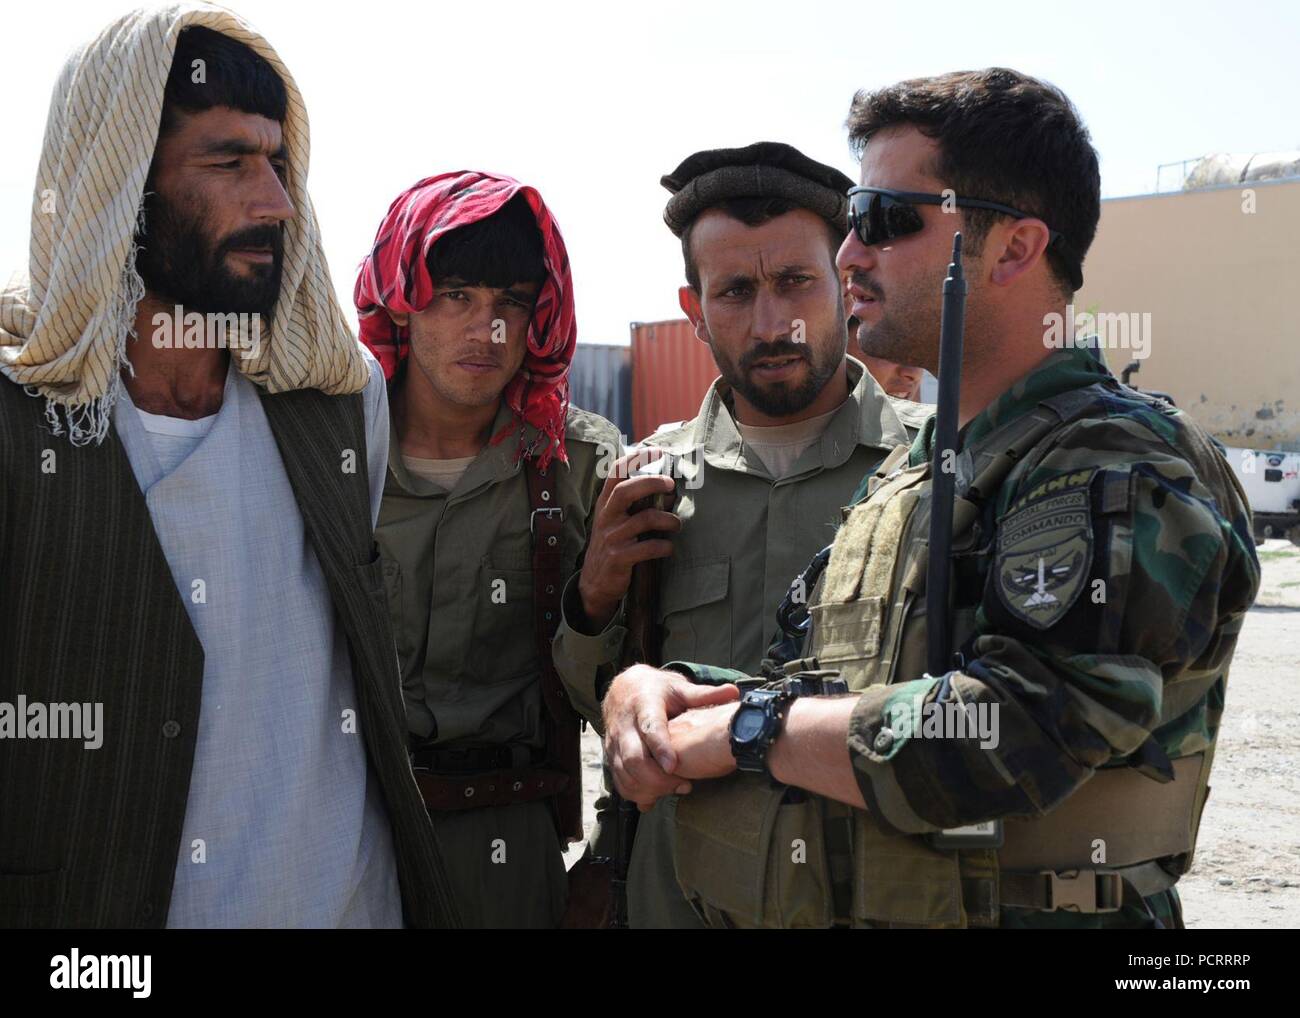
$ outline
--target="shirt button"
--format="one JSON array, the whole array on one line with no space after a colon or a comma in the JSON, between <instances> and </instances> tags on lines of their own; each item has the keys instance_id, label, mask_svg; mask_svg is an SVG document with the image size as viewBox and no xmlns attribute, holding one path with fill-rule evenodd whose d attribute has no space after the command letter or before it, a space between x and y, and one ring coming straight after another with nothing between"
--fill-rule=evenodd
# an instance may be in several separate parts
<instances>
[{"instance_id":1,"label":"shirt button","mask_svg":"<svg viewBox=\"0 0 1300 1018\"><path fill-rule=\"evenodd\" d=\"M162 733L165 737L170 739L178 736L181 730L179 722L172 720L167 720L162 727Z\"/></svg>"},{"instance_id":2,"label":"shirt button","mask_svg":"<svg viewBox=\"0 0 1300 1018\"><path fill-rule=\"evenodd\" d=\"M874 741L874 749L879 753L883 753L888 751L894 743L894 733L889 728L882 728L877 734Z\"/></svg>"},{"instance_id":3,"label":"shirt button","mask_svg":"<svg viewBox=\"0 0 1300 1018\"><path fill-rule=\"evenodd\" d=\"M144 919L150 919L154 913L154 906L150 903L145 903L141 909L141 914Z\"/></svg>"}]
</instances>

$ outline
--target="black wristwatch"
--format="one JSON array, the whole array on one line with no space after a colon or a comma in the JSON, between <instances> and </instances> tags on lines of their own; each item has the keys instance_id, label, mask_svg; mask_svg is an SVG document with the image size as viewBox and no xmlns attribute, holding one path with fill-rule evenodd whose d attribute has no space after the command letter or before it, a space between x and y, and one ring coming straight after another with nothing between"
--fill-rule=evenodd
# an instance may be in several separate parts
<instances>
[{"instance_id":1,"label":"black wristwatch","mask_svg":"<svg viewBox=\"0 0 1300 1018\"><path fill-rule=\"evenodd\" d=\"M788 708L794 697L789 691L776 689L754 689L744 693L729 725L731 749L739 770L758 773L768 773L766 758L771 745L783 728Z\"/></svg>"}]
</instances>

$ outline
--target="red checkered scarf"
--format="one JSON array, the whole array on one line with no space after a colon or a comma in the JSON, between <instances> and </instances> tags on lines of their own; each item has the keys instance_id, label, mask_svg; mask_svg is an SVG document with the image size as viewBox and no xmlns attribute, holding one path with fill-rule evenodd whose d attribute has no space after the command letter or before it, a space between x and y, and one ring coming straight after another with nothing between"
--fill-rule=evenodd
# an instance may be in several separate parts
<instances>
[{"instance_id":1,"label":"red checkered scarf","mask_svg":"<svg viewBox=\"0 0 1300 1018\"><path fill-rule=\"evenodd\" d=\"M434 293L427 262L428 253L440 236L454 229L485 219L503 207L516 193L522 193L534 214L543 239L546 280L541 287L527 332L526 353L520 369L504 390L504 399L519 420L536 426L542 448L526 447L521 426L519 457L536 455L543 470L555 455L567 463L564 437L569 395L568 372L576 347L576 325L569 261L560 231L537 191L505 176L475 171L457 171L426 178L396 197L378 231L370 254L361 265L353 297L359 313L361 342L377 357L388 380L408 353L408 329L397 326L386 312L411 313L426 309ZM516 429L511 425L491 437L495 444Z\"/></svg>"}]
</instances>

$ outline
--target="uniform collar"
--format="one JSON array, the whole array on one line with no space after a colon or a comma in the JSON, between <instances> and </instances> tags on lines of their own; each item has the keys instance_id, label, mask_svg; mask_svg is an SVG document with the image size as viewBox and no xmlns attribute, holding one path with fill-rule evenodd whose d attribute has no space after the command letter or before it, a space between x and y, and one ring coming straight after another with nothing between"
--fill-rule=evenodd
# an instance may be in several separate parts
<instances>
[{"instance_id":1,"label":"uniform collar","mask_svg":"<svg viewBox=\"0 0 1300 1018\"><path fill-rule=\"evenodd\" d=\"M799 476L814 468L833 469L848 461L857 446L889 449L906 441L906 431L886 396L862 363L847 356L848 377L852 387L848 397L837 409L818 443L803 453L796 465L796 470L783 481ZM719 377L710 387L704 398L695 426L695 445L703 450L703 459L715 468L771 477L763 463L743 442L728 404L732 388Z\"/></svg>"},{"instance_id":2,"label":"uniform collar","mask_svg":"<svg viewBox=\"0 0 1300 1018\"><path fill-rule=\"evenodd\" d=\"M513 476L521 468L518 458L519 438L518 419L502 399L490 428L488 441L468 467L453 491L449 493L423 478L411 473L402 460L400 439L390 400L390 434L388 465L390 483L394 482L407 493L418 496L439 496L454 494L457 499L471 494L481 487L499 482ZM538 434L536 427L524 423L525 442L532 442ZM507 436L494 445L490 439L511 424L516 425Z\"/></svg>"},{"instance_id":3,"label":"uniform collar","mask_svg":"<svg viewBox=\"0 0 1300 1018\"><path fill-rule=\"evenodd\" d=\"M1114 378L1103 363L1089 350L1076 347L1054 351L1029 372L1014 383L969 423L959 435L959 445L964 450L973 449L996 429L1028 413L1045 400L1065 392L1089 386L1100 380ZM909 456L909 465L914 466L931 458L936 417L931 416L913 440Z\"/></svg>"}]
</instances>

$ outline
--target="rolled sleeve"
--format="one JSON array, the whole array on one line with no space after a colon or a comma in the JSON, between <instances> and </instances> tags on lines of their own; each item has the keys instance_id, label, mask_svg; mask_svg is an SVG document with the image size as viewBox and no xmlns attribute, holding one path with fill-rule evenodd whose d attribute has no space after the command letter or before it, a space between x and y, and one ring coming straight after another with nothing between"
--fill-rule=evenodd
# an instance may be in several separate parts
<instances>
[{"instance_id":1,"label":"rolled sleeve","mask_svg":"<svg viewBox=\"0 0 1300 1018\"><path fill-rule=\"evenodd\" d=\"M861 694L850 718L847 745L855 776L868 810L886 829L906 833L921 833L939 829L936 825L925 820L914 811L894 769L894 759L904 753L918 731L920 705L931 698L939 680L927 677L896 685L870 687Z\"/></svg>"}]
</instances>

